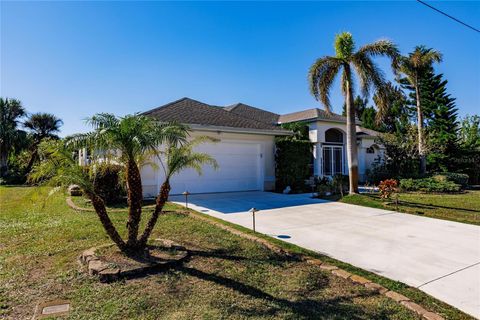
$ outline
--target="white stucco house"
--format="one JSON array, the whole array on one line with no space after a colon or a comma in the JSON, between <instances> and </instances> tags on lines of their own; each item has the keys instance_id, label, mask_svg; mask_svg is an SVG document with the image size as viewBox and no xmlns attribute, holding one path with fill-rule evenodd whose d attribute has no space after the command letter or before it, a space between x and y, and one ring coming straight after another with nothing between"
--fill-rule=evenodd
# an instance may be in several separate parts
<instances>
[{"instance_id":1,"label":"white stucco house","mask_svg":"<svg viewBox=\"0 0 480 320\"><path fill-rule=\"evenodd\" d=\"M264 191L273 190L275 186L275 145L274 140L276 136L291 135L292 133L279 127L283 123L302 121L308 124L310 140L314 143L313 160L313 176L331 176L338 173L348 174L348 165L346 161L346 119L340 115L327 113L319 109L312 109L281 115L240 103L229 106L214 106L187 98L184 98L142 113L163 121L175 121L189 125L192 131L191 136L207 135L216 138L219 142L203 144L197 147L198 151L206 152L216 159L220 167L217 171L206 165L201 176L192 170L186 170L173 177L171 181L171 194L179 194L185 191L192 193L204 193L263 190ZM373 142L378 132L357 126L357 137L360 177L364 178L365 172L378 156L383 156L383 148ZM163 179L163 172L148 166L142 169L142 177L144 196L156 196Z\"/></svg>"},{"instance_id":2,"label":"white stucco house","mask_svg":"<svg viewBox=\"0 0 480 320\"><path fill-rule=\"evenodd\" d=\"M330 113L316 108L278 116L278 124L301 121L309 125L309 140L314 143L313 154L313 174L320 177L327 176L332 176L336 174L348 174L348 167L346 151L346 118L340 115L334 113ZM375 139L379 134L379 132L356 125L359 171L359 175L360 181L365 181L367 170L370 169L374 161L378 158L384 159L384 146L375 143Z\"/></svg>"}]
</instances>

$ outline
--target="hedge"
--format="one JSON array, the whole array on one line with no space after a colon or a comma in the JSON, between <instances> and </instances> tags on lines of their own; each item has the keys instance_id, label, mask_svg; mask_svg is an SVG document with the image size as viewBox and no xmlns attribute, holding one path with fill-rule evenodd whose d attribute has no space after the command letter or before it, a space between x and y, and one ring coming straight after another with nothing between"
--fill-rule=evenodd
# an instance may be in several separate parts
<instances>
[{"instance_id":1,"label":"hedge","mask_svg":"<svg viewBox=\"0 0 480 320\"><path fill-rule=\"evenodd\" d=\"M310 175L310 170L309 166L311 162L312 152L312 144L310 141L300 140L294 140L280 139L276 141L276 152L275 156L276 162L276 191L283 191L287 186L291 187L293 191L302 191L305 187L305 179L308 179Z\"/></svg>"},{"instance_id":2,"label":"hedge","mask_svg":"<svg viewBox=\"0 0 480 320\"><path fill-rule=\"evenodd\" d=\"M104 164L96 167L94 172L90 172L92 181L94 185L95 191L107 204L111 204L118 203L125 195L125 191L120 177L123 167L119 165L109 164ZM94 167L88 167L88 170L94 170Z\"/></svg>"},{"instance_id":3,"label":"hedge","mask_svg":"<svg viewBox=\"0 0 480 320\"><path fill-rule=\"evenodd\" d=\"M459 192L461 189L461 185L455 183L451 181L445 180L446 181L437 180L432 177L431 178L415 179L400 179L400 188L404 191L434 192L440 192L440 193L444 192L448 193L449 192Z\"/></svg>"},{"instance_id":4,"label":"hedge","mask_svg":"<svg viewBox=\"0 0 480 320\"><path fill-rule=\"evenodd\" d=\"M440 173L433 176L433 178L437 181L450 181L460 185L465 188L468 184L469 177L467 174L459 173L445 172L447 173Z\"/></svg>"}]
</instances>

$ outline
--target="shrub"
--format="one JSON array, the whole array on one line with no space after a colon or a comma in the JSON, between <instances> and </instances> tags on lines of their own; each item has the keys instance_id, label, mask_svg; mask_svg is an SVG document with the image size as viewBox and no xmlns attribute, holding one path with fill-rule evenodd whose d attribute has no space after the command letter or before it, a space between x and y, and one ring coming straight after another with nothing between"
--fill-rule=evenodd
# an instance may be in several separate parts
<instances>
[{"instance_id":1,"label":"shrub","mask_svg":"<svg viewBox=\"0 0 480 320\"><path fill-rule=\"evenodd\" d=\"M404 179L400 180L400 188L404 191L410 191L431 192L458 192L461 190L461 186L451 181L440 181L433 178L424 178L422 179Z\"/></svg>"},{"instance_id":2,"label":"shrub","mask_svg":"<svg viewBox=\"0 0 480 320\"><path fill-rule=\"evenodd\" d=\"M331 179L330 179L327 177L315 177L314 179L314 183L315 189L319 196L324 196L328 194L328 193L332 193L332 186Z\"/></svg>"},{"instance_id":3,"label":"shrub","mask_svg":"<svg viewBox=\"0 0 480 320\"><path fill-rule=\"evenodd\" d=\"M390 199L392 194L396 192L398 192L398 181L394 179L388 179L380 182L379 186L380 196L383 199Z\"/></svg>"},{"instance_id":4,"label":"shrub","mask_svg":"<svg viewBox=\"0 0 480 320\"><path fill-rule=\"evenodd\" d=\"M88 167L94 186L96 193L108 204L118 203L125 195L125 191L122 185L121 172L122 174L123 167L119 165L111 164L104 164L99 166L93 167Z\"/></svg>"},{"instance_id":5,"label":"shrub","mask_svg":"<svg viewBox=\"0 0 480 320\"><path fill-rule=\"evenodd\" d=\"M342 196L349 191L349 176L347 175L337 174L333 176L332 183L332 189L334 194L341 194Z\"/></svg>"},{"instance_id":6,"label":"shrub","mask_svg":"<svg viewBox=\"0 0 480 320\"><path fill-rule=\"evenodd\" d=\"M436 180L437 181L445 182L446 181L450 181L460 185L465 188L468 184L469 177L467 174L459 173L445 172L447 173L440 173L433 176L432 178Z\"/></svg>"},{"instance_id":7,"label":"shrub","mask_svg":"<svg viewBox=\"0 0 480 320\"><path fill-rule=\"evenodd\" d=\"M311 152L312 144L310 141L298 140L280 139L276 141L276 187L277 191L281 191L289 186L295 191L300 191L306 188L305 181L310 175L310 166L312 154Z\"/></svg>"}]
</instances>

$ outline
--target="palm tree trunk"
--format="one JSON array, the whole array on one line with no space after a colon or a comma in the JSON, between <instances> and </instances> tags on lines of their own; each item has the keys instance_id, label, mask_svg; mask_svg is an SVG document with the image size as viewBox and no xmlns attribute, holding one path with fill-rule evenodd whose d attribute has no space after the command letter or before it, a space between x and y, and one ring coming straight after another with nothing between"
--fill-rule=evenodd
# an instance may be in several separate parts
<instances>
[{"instance_id":1,"label":"palm tree trunk","mask_svg":"<svg viewBox=\"0 0 480 320\"><path fill-rule=\"evenodd\" d=\"M346 81L346 101L347 123L347 154L349 173L349 194L358 194L358 161L356 136L355 107L353 101L353 96L352 92L350 71L348 67L346 70L348 74Z\"/></svg>"},{"instance_id":2,"label":"palm tree trunk","mask_svg":"<svg viewBox=\"0 0 480 320\"><path fill-rule=\"evenodd\" d=\"M6 149L5 151L3 147L2 150L0 152L0 177L3 177L6 173L8 170L8 154Z\"/></svg>"},{"instance_id":3,"label":"palm tree trunk","mask_svg":"<svg viewBox=\"0 0 480 320\"><path fill-rule=\"evenodd\" d=\"M135 161L129 159L127 166L127 196L129 208L129 215L127 224L128 236L127 243L127 247L132 249L136 248L137 244L137 240L139 225L141 217L143 194L140 172L138 167Z\"/></svg>"},{"instance_id":4,"label":"palm tree trunk","mask_svg":"<svg viewBox=\"0 0 480 320\"><path fill-rule=\"evenodd\" d=\"M33 150L26 168L25 171L26 174L30 173L31 170L35 161L37 158L37 147L35 147L35 150Z\"/></svg>"},{"instance_id":5,"label":"palm tree trunk","mask_svg":"<svg viewBox=\"0 0 480 320\"><path fill-rule=\"evenodd\" d=\"M162 184L159 195L157 196L155 209L139 241L138 246L140 249L145 247L150 236L157 222L159 216L162 211L164 206L167 201L169 196L170 188L169 180L168 179Z\"/></svg>"},{"instance_id":6,"label":"palm tree trunk","mask_svg":"<svg viewBox=\"0 0 480 320\"><path fill-rule=\"evenodd\" d=\"M110 238L118 247L121 251L126 251L126 245L125 243L117 231L111 220L108 215L106 209L104 202L100 197L95 194L91 193L87 193L87 195L90 199L95 210L101 222L103 227Z\"/></svg>"},{"instance_id":7,"label":"palm tree trunk","mask_svg":"<svg viewBox=\"0 0 480 320\"><path fill-rule=\"evenodd\" d=\"M420 95L420 91L418 81L415 87L416 95L417 116L418 136L418 149L420 161L420 175L423 176L426 174L426 155L424 141L423 118L423 113L421 108Z\"/></svg>"}]
</instances>

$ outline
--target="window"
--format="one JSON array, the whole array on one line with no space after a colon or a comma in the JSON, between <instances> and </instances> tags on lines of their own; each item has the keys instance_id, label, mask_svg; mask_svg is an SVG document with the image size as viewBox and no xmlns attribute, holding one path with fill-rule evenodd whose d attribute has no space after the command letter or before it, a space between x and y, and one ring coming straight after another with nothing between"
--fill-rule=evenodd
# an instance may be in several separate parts
<instances>
[{"instance_id":1,"label":"window","mask_svg":"<svg viewBox=\"0 0 480 320\"><path fill-rule=\"evenodd\" d=\"M332 176L336 174L343 174L343 146L323 146L323 175L328 176Z\"/></svg>"},{"instance_id":2,"label":"window","mask_svg":"<svg viewBox=\"0 0 480 320\"><path fill-rule=\"evenodd\" d=\"M325 140L326 142L337 143L343 143L343 134L340 130L336 129L327 129L329 130L325 131Z\"/></svg>"},{"instance_id":3,"label":"window","mask_svg":"<svg viewBox=\"0 0 480 320\"><path fill-rule=\"evenodd\" d=\"M373 154L375 153L375 149L372 145L370 148L369 146L366 150L366 153L369 154Z\"/></svg>"}]
</instances>

